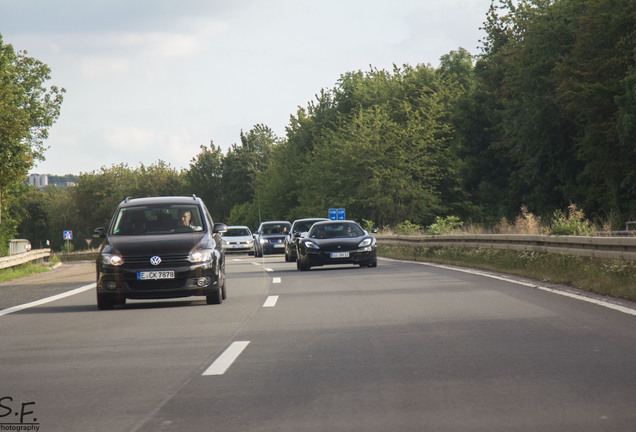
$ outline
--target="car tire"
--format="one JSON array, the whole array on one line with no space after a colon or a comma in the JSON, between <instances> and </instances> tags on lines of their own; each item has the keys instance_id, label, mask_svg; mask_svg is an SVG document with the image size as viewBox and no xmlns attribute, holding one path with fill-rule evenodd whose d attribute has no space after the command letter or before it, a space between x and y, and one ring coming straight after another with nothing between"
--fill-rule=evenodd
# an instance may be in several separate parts
<instances>
[{"instance_id":1,"label":"car tire","mask_svg":"<svg viewBox=\"0 0 636 432\"><path fill-rule=\"evenodd\" d=\"M225 279L224 265L222 265L219 271L217 289L213 291L214 292L206 297L206 304L213 304L217 305L222 303L222 301L226 298L225 287L226 282Z\"/></svg>"},{"instance_id":2,"label":"car tire","mask_svg":"<svg viewBox=\"0 0 636 432\"><path fill-rule=\"evenodd\" d=\"M206 297L206 302L208 305L212 305L212 304L216 305L221 304L223 299L223 295L222 293L223 289L222 287L218 287L213 293L207 296Z\"/></svg>"},{"instance_id":3,"label":"car tire","mask_svg":"<svg viewBox=\"0 0 636 432\"><path fill-rule=\"evenodd\" d=\"M310 270L311 266L309 265L304 264L301 260L302 259L297 259L296 263L297 265L297 269L301 271L306 271Z\"/></svg>"},{"instance_id":4,"label":"car tire","mask_svg":"<svg viewBox=\"0 0 636 432\"><path fill-rule=\"evenodd\" d=\"M110 310L114 309L115 301L112 295L104 294L99 294L98 292L97 297L97 304L98 310Z\"/></svg>"}]
</instances>

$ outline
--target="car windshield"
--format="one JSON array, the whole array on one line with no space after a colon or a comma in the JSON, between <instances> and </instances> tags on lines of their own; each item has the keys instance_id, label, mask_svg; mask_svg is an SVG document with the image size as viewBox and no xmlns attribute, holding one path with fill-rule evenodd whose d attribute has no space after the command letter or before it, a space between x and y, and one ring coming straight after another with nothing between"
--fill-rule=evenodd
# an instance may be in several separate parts
<instances>
[{"instance_id":1,"label":"car windshield","mask_svg":"<svg viewBox=\"0 0 636 432\"><path fill-rule=\"evenodd\" d=\"M357 224L351 223L334 223L332 224L322 224L314 225L310 231L309 237L321 239L322 238L338 238L359 237L364 235L363 231Z\"/></svg>"},{"instance_id":2,"label":"car windshield","mask_svg":"<svg viewBox=\"0 0 636 432\"><path fill-rule=\"evenodd\" d=\"M304 221L296 223L294 226L293 232L296 233L300 233L309 231L309 230L313 224L317 222L317 221L313 220L315 221Z\"/></svg>"},{"instance_id":3,"label":"car windshield","mask_svg":"<svg viewBox=\"0 0 636 432\"><path fill-rule=\"evenodd\" d=\"M112 232L113 235L155 235L179 233L184 233L196 231L203 231L202 217L198 206L194 205L175 205L168 204L164 205L122 207L116 217Z\"/></svg>"},{"instance_id":4,"label":"car windshield","mask_svg":"<svg viewBox=\"0 0 636 432\"><path fill-rule=\"evenodd\" d=\"M261 233L266 234L285 234L285 235L289 232L290 224L284 224L280 223L282 224L267 224L262 226Z\"/></svg>"},{"instance_id":5,"label":"car windshield","mask_svg":"<svg viewBox=\"0 0 636 432\"><path fill-rule=\"evenodd\" d=\"M251 236L251 232L246 228L228 228L228 230L222 235L225 237L232 237L247 236Z\"/></svg>"}]
</instances>

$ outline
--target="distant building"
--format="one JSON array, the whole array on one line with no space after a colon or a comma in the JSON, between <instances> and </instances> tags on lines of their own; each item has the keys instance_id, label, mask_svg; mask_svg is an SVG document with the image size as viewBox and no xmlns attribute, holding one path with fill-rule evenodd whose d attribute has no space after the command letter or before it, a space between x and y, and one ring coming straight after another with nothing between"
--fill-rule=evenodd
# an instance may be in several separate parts
<instances>
[{"instance_id":1,"label":"distant building","mask_svg":"<svg viewBox=\"0 0 636 432\"><path fill-rule=\"evenodd\" d=\"M61 176L52 175L44 174L30 174L28 177L28 182L29 184L39 188L46 188L47 186L64 187L72 187L76 186L75 177L71 175Z\"/></svg>"},{"instance_id":2,"label":"distant building","mask_svg":"<svg viewBox=\"0 0 636 432\"><path fill-rule=\"evenodd\" d=\"M49 180L48 175L32 174L31 173L28 177L28 183L39 188L43 188L49 185Z\"/></svg>"}]
</instances>

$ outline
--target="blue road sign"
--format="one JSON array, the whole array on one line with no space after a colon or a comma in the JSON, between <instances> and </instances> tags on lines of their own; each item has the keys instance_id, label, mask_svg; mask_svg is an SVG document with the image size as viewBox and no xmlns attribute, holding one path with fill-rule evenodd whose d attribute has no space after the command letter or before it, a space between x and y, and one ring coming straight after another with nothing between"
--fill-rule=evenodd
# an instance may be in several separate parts
<instances>
[{"instance_id":1,"label":"blue road sign","mask_svg":"<svg viewBox=\"0 0 636 432\"><path fill-rule=\"evenodd\" d=\"M70 230L64 230L63 233L63 239L66 240L72 240L73 238L73 232Z\"/></svg>"},{"instance_id":2,"label":"blue road sign","mask_svg":"<svg viewBox=\"0 0 636 432\"><path fill-rule=\"evenodd\" d=\"M334 209L336 208L330 208L329 211L329 219L332 220L345 220L345 209L343 208Z\"/></svg>"}]
</instances>

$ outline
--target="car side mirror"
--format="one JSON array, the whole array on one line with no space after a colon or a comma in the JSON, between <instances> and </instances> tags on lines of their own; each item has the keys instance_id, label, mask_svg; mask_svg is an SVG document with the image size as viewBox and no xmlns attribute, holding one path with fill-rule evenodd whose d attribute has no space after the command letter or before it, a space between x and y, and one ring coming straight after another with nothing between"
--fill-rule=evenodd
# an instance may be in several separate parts
<instances>
[{"instance_id":1,"label":"car side mirror","mask_svg":"<svg viewBox=\"0 0 636 432\"><path fill-rule=\"evenodd\" d=\"M94 230L93 235L94 238L105 238L106 236L106 229L103 227L99 227Z\"/></svg>"},{"instance_id":2,"label":"car side mirror","mask_svg":"<svg viewBox=\"0 0 636 432\"><path fill-rule=\"evenodd\" d=\"M213 234L227 232L228 228L226 224L222 223L215 223L213 227Z\"/></svg>"},{"instance_id":3,"label":"car side mirror","mask_svg":"<svg viewBox=\"0 0 636 432\"><path fill-rule=\"evenodd\" d=\"M378 229L376 228L372 228L371 231L371 233L376 234L378 233Z\"/></svg>"}]
</instances>

